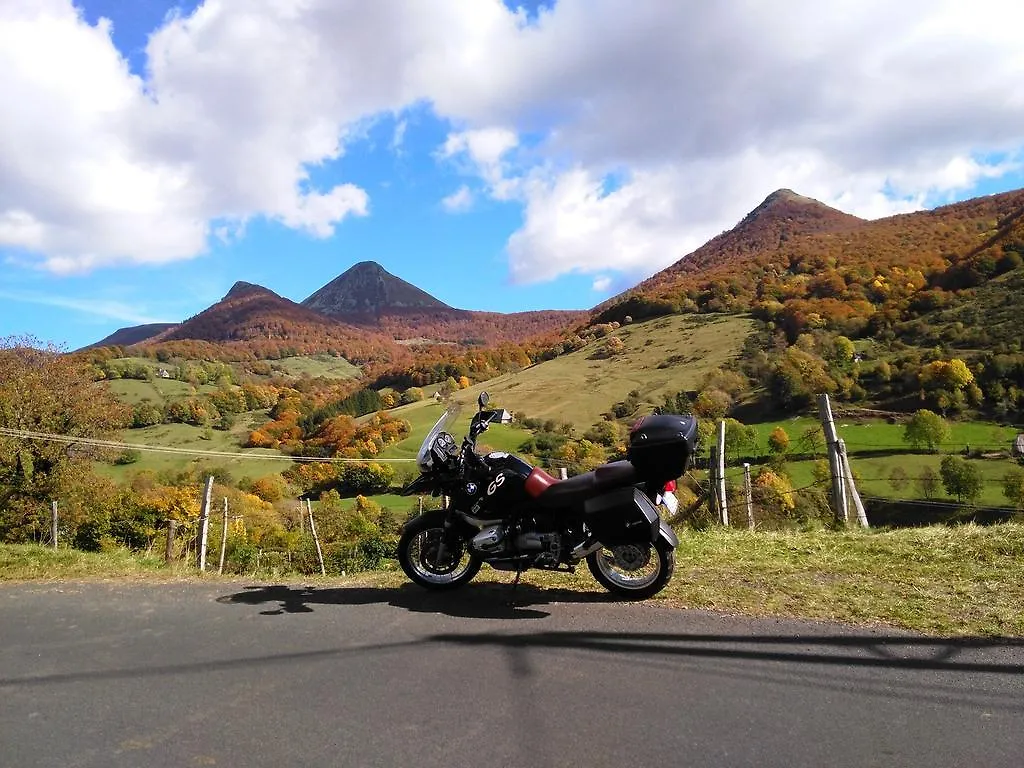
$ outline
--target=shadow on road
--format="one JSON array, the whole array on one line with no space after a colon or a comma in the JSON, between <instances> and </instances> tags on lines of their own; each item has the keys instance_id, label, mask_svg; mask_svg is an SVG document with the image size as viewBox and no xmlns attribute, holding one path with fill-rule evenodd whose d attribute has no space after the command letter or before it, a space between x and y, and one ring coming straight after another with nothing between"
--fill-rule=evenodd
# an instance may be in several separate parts
<instances>
[{"instance_id":1,"label":"shadow on road","mask_svg":"<svg viewBox=\"0 0 1024 768\"><path fill-rule=\"evenodd\" d=\"M243 591L218 598L218 602L228 604L277 605L260 612L263 616L313 612L311 605L354 605L385 604L415 612L448 615L453 617L487 619L537 619L549 616L549 612L533 607L553 603L578 603L611 602L613 598L601 593L578 592L554 588L545 588L521 584L513 590L510 585L487 583L470 585L453 592L430 592L409 583L396 588L361 587L341 588L321 588L274 585L246 587Z\"/></svg>"},{"instance_id":2,"label":"shadow on road","mask_svg":"<svg viewBox=\"0 0 1024 768\"><path fill-rule=\"evenodd\" d=\"M971 637L953 638L935 638L892 635L769 635L603 632L534 632L527 634L494 634L486 633L433 635L430 641L472 646L488 646L573 649L596 652L813 664L835 664L843 666L1024 675L1024 639ZM1005 662L991 660L993 650L1007 657Z\"/></svg>"}]
</instances>

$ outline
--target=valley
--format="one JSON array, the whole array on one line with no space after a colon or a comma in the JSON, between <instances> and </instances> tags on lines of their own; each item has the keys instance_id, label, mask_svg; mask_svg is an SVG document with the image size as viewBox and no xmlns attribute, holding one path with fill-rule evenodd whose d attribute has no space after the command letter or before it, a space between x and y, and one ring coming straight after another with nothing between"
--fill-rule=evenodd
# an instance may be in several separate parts
<instances>
[{"instance_id":1,"label":"valley","mask_svg":"<svg viewBox=\"0 0 1024 768\"><path fill-rule=\"evenodd\" d=\"M218 302L179 325L126 328L99 344L62 357L14 346L0 351L10 382L28 377L40 384L0 390L0 400L23 410L14 424L114 437L140 448L96 453L19 447L14 438L0 436L9 508L4 537L41 536L49 498L74 509L64 536L84 547L152 546L168 516L180 522L182 554L192 548L203 478L214 475L216 497L228 498L243 532L227 555L232 568L311 561L296 501L307 498L324 529L329 557L338 571L379 564L400 524L421 501L395 495L416 472L412 462L424 434L447 407L458 412L448 428L461 440L480 391L517 416L515 425L494 427L481 438L480 448L513 452L553 472L578 473L624 455L630 423L655 410L695 413L704 435L695 466L678 488L685 508L703 493L710 430L721 418L727 421L727 492L737 504L744 461L752 464L757 528L787 530L831 526L827 477L815 415L816 394L830 393L861 492L874 505L897 504L903 521L965 520L981 514L1007 519L1024 505L1024 471L1010 449L1024 419L1024 353L1016 319L1022 310L1024 191L876 221L860 220L787 190L779 190L735 226L665 270L588 312L479 313L451 308L372 262L359 262L301 303L241 280ZM62 375L82 377L62 396L89 419L78 426L41 394ZM943 426L931 449L905 440L906 422L927 411ZM707 510L694 506L679 526L708 526ZM335 464L297 464L292 458L343 458ZM37 354L54 376L26 367Z\"/></svg>"}]
</instances>

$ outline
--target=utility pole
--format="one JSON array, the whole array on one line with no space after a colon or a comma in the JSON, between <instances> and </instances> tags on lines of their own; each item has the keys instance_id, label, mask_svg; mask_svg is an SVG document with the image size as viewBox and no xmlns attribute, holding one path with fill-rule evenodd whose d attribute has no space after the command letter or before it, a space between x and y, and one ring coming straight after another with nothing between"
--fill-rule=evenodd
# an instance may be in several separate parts
<instances>
[{"instance_id":1,"label":"utility pole","mask_svg":"<svg viewBox=\"0 0 1024 768\"><path fill-rule=\"evenodd\" d=\"M744 463L744 484L748 529L755 530L755 523L753 513L753 505L750 463Z\"/></svg>"},{"instance_id":2,"label":"utility pole","mask_svg":"<svg viewBox=\"0 0 1024 768\"><path fill-rule=\"evenodd\" d=\"M311 506L311 502L307 497L306 502L307 511L309 519L310 529L314 540L321 572L325 577L326 573L325 566L321 547L315 524Z\"/></svg>"},{"instance_id":3,"label":"utility pole","mask_svg":"<svg viewBox=\"0 0 1024 768\"><path fill-rule=\"evenodd\" d=\"M831 410L829 396L825 394L820 394L818 399L820 416L824 433L832 483L832 497L836 521L846 525L849 517L848 512L844 474L839 450L838 439Z\"/></svg>"},{"instance_id":4,"label":"utility pole","mask_svg":"<svg viewBox=\"0 0 1024 768\"><path fill-rule=\"evenodd\" d=\"M205 572L205 564L208 539L209 521L213 481L213 476L208 476L205 488L200 518L200 547L198 564L201 572Z\"/></svg>"},{"instance_id":5,"label":"utility pole","mask_svg":"<svg viewBox=\"0 0 1024 768\"><path fill-rule=\"evenodd\" d=\"M728 507L726 489L725 466L725 456L726 446L725 442L726 426L724 419L719 422L717 448L717 452L716 457L717 461L716 480L718 484L718 490L720 517L720 522L725 526L729 526L729 522Z\"/></svg>"}]
</instances>

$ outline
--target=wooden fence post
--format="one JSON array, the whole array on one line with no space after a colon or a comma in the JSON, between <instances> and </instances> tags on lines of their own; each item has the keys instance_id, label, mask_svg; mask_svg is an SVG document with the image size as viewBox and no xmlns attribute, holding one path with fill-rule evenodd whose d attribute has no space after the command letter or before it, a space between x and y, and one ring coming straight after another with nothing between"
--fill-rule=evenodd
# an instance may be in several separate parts
<instances>
[{"instance_id":1,"label":"wooden fence post","mask_svg":"<svg viewBox=\"0 0 1024 768\"><path fill-rule=\"evenodd\" d=\"M165 563L169 563L174 559L173 544L174 546L175 533L177 525L177 521L172 519L167 519L167 534L165 554Z\"/></svg>"},{"instance_id":2,"label":"wooden fence post","mask_svg":"<svg viewBox=\"0 0 1024 768\"><path fill-rule=\"evenodd\" d=\"M718 485L719 506L720 514L720 522L725 526L729 526L729 520L725 473L726 443L725 437L726 429L726 425L724 419L719 422L718 432L717 463L716 478Z\"/></svg>"},{"instance_id":3,"label":"wooden fence post","mask_svg":"<svg viewBox=\"0 0 1024 768\"><path fill-rule=\"evenodd\" d=\"M560 480L564 480L568 479L568 471L566 467L559 467L559 476Z\"/></svg>"},{"instance_id":4,"label":"wooden fence post","mask_svg":"<svg viewBox=\"0 0 1024 768\"><path fill-rule=\"evenodd\" d=\"M838 443L838 439L831 410L828 394L821 394L818 399L820 416L825 437L832 483L832 496L836 521L844 525L848 524L848 510L844 477Z\"/></svg>"},{"instance_id":5,"label":"wooden fence post","mask_svg":"<svg viewBox=\"0 0 1024 768\"><path fill-rule=\"evenodd\" d=\"M755 523L753 513L753 500L752 495L751 472L749 463L744 463L744 483L746 506L748 529L755 530Z\"/></svg>"},{"instance_id":6,"label":"wooden fence post","mask_svg":"<svg viewBox=\"0 0 1024 768\"><path fill-rule=\"evenodd\" d=\"M51 501L51 534L52 548L57 550L58 544L58 504L56 500Z\"/></svg>"},{"instance_id":7,"label":"wooden fence post","mask_svg":"<svg viewBox=\"0 0 1024 768\"><path fill-rule=\"evenodd\" d=\"M200 543L198 559L199 571L205 572L210 510L213 483L214 479L213 476L208 476L207 480L201 509L200 522Z\"/></svg>"},{"instance_id":8,"label":"wooden fence post","mask_svg":"<svg viewBox=\"0 0 1024 768\"><path fill-rule=\"evenodd\" d=\"M849 496L852 500L857 514L857 521L860 526L866 528L870 526L866 515L866 511L858 491L856 487L846 448L845 441L841 438L837 441L842 466L844 474L844 480Z\"/></svg>"},{"instance_id":9,"label":"wooden fence post","mask_svg":"<svg viewBox=\"0 0 1024 768\"><path fill-rule=\"evenodd\" d=\"M222 536L220 548L220 554L218 571L218 575L222 575L224 567L226 552L226 544L228 529L228 498L224 496L224 502L222 528Z\"/></svg>"},{"instance_id":10,"label":"wooden fence post","mask_svg":"<svg viewBox=\"0 0 1024 768\"><path fill-rule=\"evenodd\" d=\"M717 447L713 445L709 447L708 474L708 492L707 496L710 511L720 520L721 518L719 495L719 489L717 479L717 469L718 465L717 456Z\"/></svg>"},{"instance_id":11,"label":"wooden fence post","mask_svg":"<svg viewBox=\"0 0 1024 768\"><path fill-rule=\"evenodd\" d=\"M310 501L307 497L306 503L309 520L310 528L315 544L322 576L326 574L325 565L322 551L318 535L316 529Z\"/></svg>"}]
</instances>

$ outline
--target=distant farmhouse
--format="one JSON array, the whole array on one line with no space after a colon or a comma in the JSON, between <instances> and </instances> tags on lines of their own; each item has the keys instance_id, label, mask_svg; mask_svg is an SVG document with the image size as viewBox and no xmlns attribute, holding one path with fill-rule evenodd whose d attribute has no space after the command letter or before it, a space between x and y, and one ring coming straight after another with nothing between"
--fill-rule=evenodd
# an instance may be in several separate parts
<instances>
[{"instance_id":1,"label":"distant farmhouse","mask_svg":"<svg viewBox=\"0 0 1024 768\"><path fill-rule=\"evenodd\" d=\"M1020 433L1015 439L1012 452L1016 457L1024 457L1024 433Z\"/></svg>"}]
</instances>

